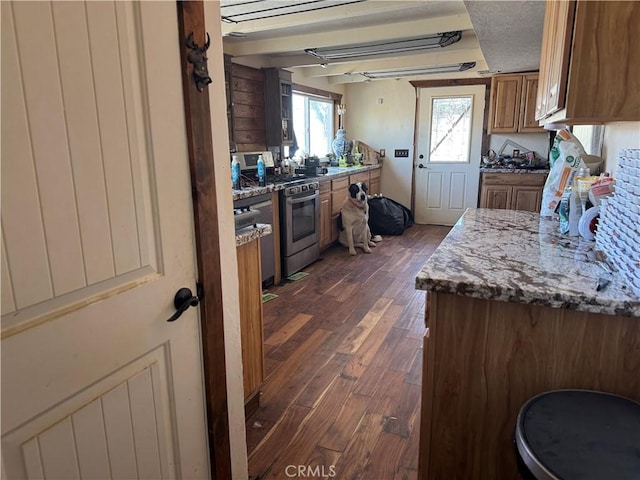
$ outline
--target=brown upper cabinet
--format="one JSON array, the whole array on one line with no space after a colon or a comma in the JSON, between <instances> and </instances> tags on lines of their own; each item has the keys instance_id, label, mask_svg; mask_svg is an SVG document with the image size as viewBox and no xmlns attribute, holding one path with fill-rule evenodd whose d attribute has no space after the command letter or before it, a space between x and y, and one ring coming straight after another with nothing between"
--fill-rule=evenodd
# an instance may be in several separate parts
<instances>
[{"instance_id":1,"label":"brown upper cabinet","mask_svg":"<svg viewBox=\"0 0 640 480\"><path fill-rule=\"evenodd\" d=\"M265 133L264 77L263 71L233 63L227 67L230 73L230 84L227 93L228 114L227 115L230 126L229 136L236 148L240 152L265 150L266 146ZM225 79L229 76L225 73Z\"/></svg>"},{"instance_id":2,"label":"brown upper cabinet","mask_svg":"<svg viewBox=\"0 0 640 480\"><path fill-rule=\"evenodd\" d=\"M227 119L229 140L230 152L235 152L236 148L234 137L233 120L233 102L232 83L231 56L226 54L224 56L224 69L225 89L227 105Z\"/></svg>"},{"instance_id":3,"label":"brown upper cabinet","mask_svg":"<svg viewBox=\"0 0 640 480\"><path fill-rule=\"evenodd\" d=\"M539 126L535 118L536 97L538 85L538 73L533 73L520 74L499 75L492 77L491 90L489 133L527 133L544 132L543 128Z\"/></svg>"},{"instance_id":4,"label":"brown upper cabinet","mask_svg":"<svg viewBox=\"0 0 640 480\"><path fill-rule=\"evenodd\" d=\"M536 106L536 118L540 123L595 124L619 121L640 121L640 77L638 73L640 52L640 2L630 1L548 1L546 5L541 56L540 77Z\"/></svg>"},{"instance_id":5,"label":"brown upper cabinet","mask_svg":"<svg viewBox=\"0 0 640 480\"><path fill-rule=\"evenodd\" d=\"M285 70L273 68L264 69L265 81L264 91L265 101L266 137L267 146L293 146L292 98L292 76L291 72Z\"/></svg>"}]
</instances>

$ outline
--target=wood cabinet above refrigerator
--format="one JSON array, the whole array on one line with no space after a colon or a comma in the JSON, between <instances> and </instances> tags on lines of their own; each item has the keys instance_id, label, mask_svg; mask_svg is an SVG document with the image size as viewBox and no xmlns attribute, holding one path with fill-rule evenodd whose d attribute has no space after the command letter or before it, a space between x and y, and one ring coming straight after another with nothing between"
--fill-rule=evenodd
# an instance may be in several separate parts
<instances>
[{"instance_id":1,"label":"wood cabinet above refrigerator","mask_svg":"<svg viewBox=\"0 0 640 480\"><path fill-rule=\"evenodd\" d=\"M538 73L499 75L492 77L491 86L489 124L489 133L529 133L544 132L543 128L539 126L534 117L538 84Z\"/></svg>"},{"instance_id":2,"label":"wood cabinet above refrigerator","mask_svg":"<svg viewBox=\"0 0 640 480\"><path fill-rule=\"evenodd\" d=\"M539 85L536 106L536 118L542 124L556 123L577 124L597 124L620 121L640 121L640 27L640 2L616 1L548 1L546 7L542 46Z\"/></svg>"}]
</instances>

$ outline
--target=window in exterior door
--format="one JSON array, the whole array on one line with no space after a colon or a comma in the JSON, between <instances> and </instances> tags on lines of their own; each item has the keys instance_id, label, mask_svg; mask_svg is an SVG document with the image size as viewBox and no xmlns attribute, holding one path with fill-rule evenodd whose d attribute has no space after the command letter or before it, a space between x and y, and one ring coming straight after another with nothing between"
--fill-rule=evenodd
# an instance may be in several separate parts
<instances>
[{"instance_id":1,"label":"window in exterior door","mask_svg":"<svg viewBox=\"0 0 640 480\"><path fill-rule=\"evenodd\" d=\"M325 99L304 94L293 92L293 117L294 129L298 150L297 152L293 152L293 156L300 156L304 153L320 157L324 157L327 153L332 151L331 146L334 131L333 122L333 101L329 99Z\"/></svg>"},{"instance_id":2,"label":"window in exterior door","mask_svg":"<svg viewBox=\"0 0 640 480\"><path fill-rule=\"evenodd\" d=\"M472 106L473 100L471 95L461 97L441 97L432 99L430 140L429 151L429 161L443 163L469 163L469 158L471 131Z\"/></svg>"}]
</instances>

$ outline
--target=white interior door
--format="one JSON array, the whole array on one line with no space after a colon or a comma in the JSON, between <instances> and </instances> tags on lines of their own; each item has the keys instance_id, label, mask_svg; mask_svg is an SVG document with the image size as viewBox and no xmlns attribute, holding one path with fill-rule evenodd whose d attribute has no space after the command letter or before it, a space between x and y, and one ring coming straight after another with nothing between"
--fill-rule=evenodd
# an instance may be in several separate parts
<instances>
[{"instance_id":1,"label":"white interior door","mask_svg":"<svg viewBox=\"0 0 640 480\"><path fill-rule=\"evenodd\" d=\"M197 309L191 308L172 324L165 321L175 310L172 297L181 286L195 289L195 263L192 214L175 3L171 2L2 2L2 347L2 478L97 479L209 478L200 330Z\"/></svg>"},{"instance_id":2,"label":"white interior door","mask_svg":"<svg viewBox=\"0 0 640 480\"><path fill-rule=\"evenodd\" d=\"M477 206L478 196L485 89L484 84L475 86L431 88L419 89L419 111L417 125L418 132L414 166L415 178L415 222L421 224L453 225L468 208Z\"/></svg>"}]
</instances>

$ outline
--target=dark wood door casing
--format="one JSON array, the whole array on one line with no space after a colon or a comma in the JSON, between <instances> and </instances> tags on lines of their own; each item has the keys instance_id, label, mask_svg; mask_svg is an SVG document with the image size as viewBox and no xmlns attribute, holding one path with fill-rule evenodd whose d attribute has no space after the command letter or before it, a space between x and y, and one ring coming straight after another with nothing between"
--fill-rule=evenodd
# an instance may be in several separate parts
<instances>
[{"instance_id":1,"label":"dark wood door casing","mask_svg":"<svg viewBox=\"0 0 640 480\"><path fill-rule=\"evenodd\" d=\"M208 90L199 91L193 79L193 65L188 62L185 40L192 31L194 40L199 46L206 43L203 0L177 2L183 88L194 213L198 276L198 281L205 293L200 303L206 402L211 471L213 478L223 480L232 478L226 375L222 289L222 278L220 262L220 237L218 223L212 131Z\"/></svg>"}]
</instances>

